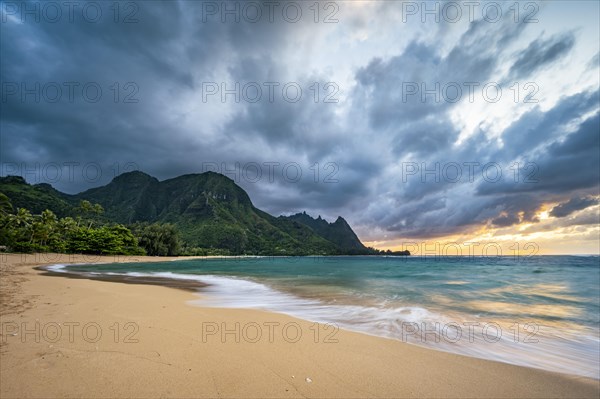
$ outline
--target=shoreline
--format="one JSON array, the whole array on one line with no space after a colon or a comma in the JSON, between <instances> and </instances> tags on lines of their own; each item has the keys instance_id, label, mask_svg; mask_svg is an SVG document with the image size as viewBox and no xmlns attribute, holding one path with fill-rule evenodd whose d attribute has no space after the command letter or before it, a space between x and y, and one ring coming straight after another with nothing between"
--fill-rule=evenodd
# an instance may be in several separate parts
<instances>
[{"instance_id":1,"label":"shoreline","mask_svg":"<svg viewBox=\"0 0 600 399\"><path fill-rule=\"evenodd\" d=\"M62 277L72 279L82 279L116 283L131 284L152 285L178 289L196 293L202 288L209 285L193 280L186 280L162 277L138 276L133 276L117 275L113 276L107 275L99 275L76 273L67 271L63 272L59 272L48 269L50 267L55 265L47 265L45 266L34 267L34 269L42 272L40 275L52 277Z\"/></svg>"},{"instance_id":2,"label":"shoreline","mask_svg":"<svg viewBox=\"0 0 600 399\"><path fill-rule=\"evenodd\" d=\"M182 397L487 397L598 397L600 381L437 351L389 339L343 330L336 332L337 342L323 342L328 332L317 326L321 335L316 341L314 323L277 313L243 309L206 308L186 305L195 289L180 286L166 287L162 277L158 287L156 281L118 283L109 279L89 279L83 276L49 280L47 272L64 278L66 274L35 269L50 263L97 263L98 257L92 260L69 255L70 261L28 261L26 256L1 253L2 297L0 311L3 327L0 348L3 364L0 381L1 397L81 396L92 397L157 396ZM9 335L6 327L23 326L30 329L37 322L41 323L41 335L55 325L95 323L102 327L105 339L92 343L80 338L70 342L65 336L53 343L44 338L34 343L20 328L16 336ZM274 334L272 343L264 337L255 343L247 340L258 324L264 335L272 324L300 326L303 337L292 343L284 336ZM118 323L123 336L127 322L138 327L138 343L113 342L113 323ZM105 379L122 380L125 376L138 377L145 383L119 387L100 384ZM120 257L118 261L138 261L149 262L205 258ZM61 387L60 379L74 373L76 383ZM240 331L222 335L223 331L212 334L214 328L234 329L238 323ZM86 365L91 362L98 367L99 376ZM114 263L113 257L105 257L103 263ZM123 361L128 367L113 367Z\"/></svg>"},{"instance_id":3,"label":"shoreline","mask_svg":"<svg viewBox=\"0 0 600 399\"><path fill-rule=\"evenodd\" d=\"M453 318L453 323L461 328L460 335L474 334L473 338L480 341L474 344L470 337L470 345L461 342L460 346L454 344L458 343L448 337L440 335L442 343L438 343L437 338L433 340L436 344L413 338L410 333L404 338L400 338L399 333L391 334L386 329L366 327L366 319L357 318L340 320L331 309L331 304L311 303L316 298L297 296L292 292L282 291L266 285L268 289L285 297L291 294L298 302L288 302L292 299L283 299L287 304L277 306L261 301L260 296L253 300L254 306L248 306L234 298L216 300L215 290L224 289L221 281L206 281L206 277L230 278L226 276L208 276L200 275L196 278L162 276L154 276L141 270L131 276L123 272L103 274L104 272L86 271L87 266L101 265L98 263L93 264L81 264L82 268L77 271L72 271L60 264L34 268L44 272L43 275L129 284L147 284L179 289L197 294L198 298L187 302L190 306L229 309L249 309L281 314L313 323L331 323L338 328L379 338L389 339L420 347L442 352L526 367L578 377L582 377L600 381L600 376L596 375L598 369L589 364L572 364L566 367L539 362L548 359L549 352L542 352L535 358L518 357L518 353L513 352L519 348L511 347L511 343L505 340L501 343L494 342L494 348L486 348L476 347L486 343L481 341L484 330L469 330L468 320ZM250 298L238 287L233 294L237 298ZM240 282L255 284L264 284L259 282L238 277ZM213 258L198 260L224 259L218 255ZM509 326L502 326L498 328L510 330ZM369 305L349 305L354 306L365 306L370 309ZM406 306L413 307L419 305L412 304ZM300 306L308 307L301 311ZM345 308L337 311L345 312ZM547 334L544 339L549 339ZM328 312L326 317L324 312Z\"/></svg>"}]
</instances>

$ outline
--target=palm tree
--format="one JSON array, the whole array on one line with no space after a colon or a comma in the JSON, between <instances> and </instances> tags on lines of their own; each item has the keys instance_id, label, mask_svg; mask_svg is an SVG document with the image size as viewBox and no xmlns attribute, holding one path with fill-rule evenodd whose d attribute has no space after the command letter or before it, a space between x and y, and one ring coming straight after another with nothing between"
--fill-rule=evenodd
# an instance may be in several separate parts
<instances>
[{"instance_id":1,"label":"palm tree","mask_svg":"<svg viewBox=\"0 0 600 399\"><path fill-rule=\"evenodd\" d=\"M57 218L55 214L51 211L47 209L47 210L43 211L40 217L41 228L38 231L40 238L40 245L46 245L46 244L53 233L55 233L57 222Z\"/></svg>"},{"instance_id":2,"label":"palm tree","mask_svg":"<svg viewBox=\"0 0 600 399\"><path fill-rule=\"evenodd\" d=\"M89 223L88 229L90 229L95 218L99 217L104 211L103 207L99 204L94 204L91 209L91 211L94 215L93 219L91 220L90 221L90 225Z\"/></svg>"},{"instance_id":3,"label":"palm tree","mask_svg":"<svg viewBox=\"0 0 600 399\"><path fill-rule=\"evenodd\" d=\"M13 209L13 207L10 200L5 194L1 193L0 194L0 215L5 216L6 216L12 213Z\"/></svg>"},{"instance_id":4,"label":"palm tree","mask_svg":"<svg viewBox=\"0 0 600 399\"><path fill-rule=\"evenodd\" d=\"M62 233L66 234L77 229L78 224L77 223L73 218L69 217L65 217L59 221L59 229L60 229Z\"/></svg>"},{"instance_id":5,"label":"palm tree","mask_svg":"<svg viewBox=\"0 0 600 399\"><path fill-rule=\"evenodd\" d=\"M16 215L11 215L11 219L16 228L26 228L30 227L33 219L32 215L28 209L22 208L18 208Z\"/></svg>"},{"instance_id":6,"label":"palm tree","mask_svg":"<svg viewBox=\"0 0 600 399\"><path fill-rule=\"evenodd\" d=\"M14 232L12 233L22 237L27 237L28 233L29 233L32 226L33 220L32 214L27 209L23 208L18 208L16 214L12 215L9 215L9 226L14 227Z\"/></svg>"},{"instance_id":7,"label":"palm tree","mask_svg":"<svg viewBox=\"0 0 600 399\"><path fill-rule=\"evenodd\" d=\"M44 226L42 222L41 223L41 219L40 215L35 215L31 224L30 240L29 241L30 244L33 244L36 237L40 237L40 243L41 241L41 237L43 229L44 231Z\"/></svg>"},{"instance_id":8,"label":"palm tree","mask_svg":"<svg viewBox=\"0 0 600 399\"><path fill-rule=\"evenodd\" d=\"M88 229L90 229L98 216L104 212L103 208L100 204L96 204L92 205L92 203L86 200L82 200L78 208L76 209L78 214L80 215L77 220L77 227L80 223L82 221L82 217L89 218L89 222Z\"/></svg>"},{"instance_id":9,"label":"palm tree","mask_svg":"<svg viewBox=\"0 0 600 399\"><path fill-rule=\"evenodd\" d=\"M9 198L4 194L0 192L0 229L4 229L10 222L10 216L13 212L13 208Z\"/></svg>"}]
</instances>

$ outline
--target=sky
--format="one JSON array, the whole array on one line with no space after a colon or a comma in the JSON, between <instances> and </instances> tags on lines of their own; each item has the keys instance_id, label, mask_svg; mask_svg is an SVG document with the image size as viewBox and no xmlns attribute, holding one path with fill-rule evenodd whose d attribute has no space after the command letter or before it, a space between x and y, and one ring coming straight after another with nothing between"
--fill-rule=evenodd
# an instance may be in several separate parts
<instances>
[{"instance_id":1,"label":"sky","mask_svg":"<svg viewBox=\"0 0 600 399\"><path fill-rule=\"evenodd\" d=\"M205 1L82 1L74 2L0 1L0 151L1 175L23 175L30 184L46 182L69 194L105 184L120 173L139 169L161 180L211 170L227 175L248 192L255 206L275 215L305 212L332 221L343 215L365 244L383 249L410 249L412 253L529 255L534 254L600 254L600 194L599 5L598 1L480 2L313 1Z\"/></svg>"}]
</instances>

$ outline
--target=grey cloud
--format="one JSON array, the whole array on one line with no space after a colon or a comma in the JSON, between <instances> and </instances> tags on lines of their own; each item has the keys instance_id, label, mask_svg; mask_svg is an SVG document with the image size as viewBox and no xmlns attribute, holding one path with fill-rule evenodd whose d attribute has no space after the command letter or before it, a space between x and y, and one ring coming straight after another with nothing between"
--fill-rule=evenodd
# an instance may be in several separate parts
<instances>
[{"instance_id":1,"label":"grey cloud","mask_svg":"<svg viewBox=\"0 0 600 399\"><path fill-rule=\"evenodd\" d=\"M560 204L553 208L550 213L550 216L560 218L568 216L575 212L582 210L594 205L596 205L599 203L598 198L584 197L582 198L573 198L566 202Z\"/></svg>"},{"instance_id":2,"label":"grey cloud","mask_svg":"<svg viewBox=\"0 0 600 399\"><path fill-rule=\"evenodd\" d=\"M543 204L557 198L563 201L565 193L579 191L594 195L599 189L600 148L598 135L599 127L599 114L598 113L580 123L578 129L564 137L560 135L551 135L552 140L539 150L532 151L536 146L522 148L520 155L530 162L530 168L521 170L520 178L516 182L513 175L495 183L482 181L477 188L477 195L494 197L503 213L498 217L491 220L492 224L499 226L506 226L525 221L530 222L537 222L536 213ZM543 127L548 126L548 121L558 124L566 125L579 119L582 113L589 112L590 109L571 107L573 98L566 98L553 109L549 111L537 126L544 131ZM584 96L575 96L579 105L587 103L582 98L597 99L597 93L588 93ZM534 128L528 132L534 137L541 133ZM530 120L530 116L525 115L522 120ZM525 127L537 125L525 123ZM535 109L532 113L539 113Z\"/></svg>"},{"instance_id":3,"label":"grey cloud","mask_svg":"<svg viewBox=\"0 0 600 399\"><path fill-rule=\"evenodd\" d=\"M354 69L346 104L314 103L307 85L331 81L326 70L301 71L282 55L311 49L315 37L333 32L353 33L340 19L339 27L315 25L309 18L300 23L202 23L200 3L188 1L141 2L137 24L114 24L110 20L96 25L82 23L2 25L0 68L2 82L94 81L102 85L105 94L99 103L61 101L55 104L11 98L3 103L0 121L2 162L99 162L108 173L99 181L60 181L56 187L72 193L112 179L112 164L132 162L161 180L185 173L201 172L203 163L298 162L304 174L298 182L290 182L278 175L274 182L238 180L257 206L275 214L306 210L334 219L338 214L367 231L389 231L390 235L425 238L466 232L483 225L509 226L518 220L535 221L535 214L544 201L566 202L571 198L595 195L598 189L598 115L581 122L598 108L598 92L584 92L562 99L548 111L538 107L522 117L502 133L501 140L489 137L483 127L459 146L454 146L461 128L455 125L450 112L465 104L421 100L419 95L403 99L401 83L412 82L427 84L495 80L495 76L513 56L505 50L522 39L525 26L509 20L493 24L476 21L449 47L419 39L410 41L402 52L366 59ZM479 178L475 182L421 181L420 176L404 182L398 171L399 162L435 163L472 161L501 163L504 167L524 158L539 165L539 184L527 185L504 180L490 185ZM268 101L206 104L198 100L203 81L207 82L297 81L306 92L300 102ZM532 42L512 63L512 74L538 71L562 58L576 44L570 33ZM139 87L138 104L114 103L109 86L115 82L135 82ZM326 162L338 165L337 183L324 184ZM359 22L364 29L383 15L376 15L371 19L349 21L350 29ZM387 16L395 2L386 2L373 9ZM322 169L316 183L311 166L317 161ZM438 28L440 37L456 28L445 24ZM392 24L398 36L406 27Z\"/></svg>"},{"instance_id":4,"label":"grey cloud","mask_svg":"<svg viewBox=\"0 0 600 399\"><path fill-rule=\"evenodd\" d=\"M599 104L597 91L589 91L562 98L556 106L545 112L536 107L524 115L505 130L501 136L505 146L493 154L493 158L500 161L510 160L523 153L531 153L537 148L553 141L562 136L567 126L588 113L596 110Z\"/></svg>"},{"instance_id":5,"label":"grey cloud","mask_svg":"<svg viewBox=\"0 0 600 399\"><path fill-rule=\"evenodd\" d=\"M481 21L475 21L470 24L469 28L445 57L440 56L440 50L435 46L414 41L409 44L402 54L387 60L376 58L356 73L356 80L359 84L353 94L355 104L366 107L371 125L374 129L382 129L397 124L413 123L431 116L437 118L458 104L425 94L425 90L434 90L437 84L441 88L448 84L455 83L461 87L466 83L474 82L479 83L488 81L493 72L497 69L500 55L507 44L515 40L523 30L523 24L509 23L501 25L501 28ZM417 94L411 94L411 90L418 90Z\"/></svg>"},{"instance_id":6,"label":"grey cloud","mask_svg":"<svg viewBox=\"0 0 600 399\"><path fill-rule=\"evenodd\" d=\"M572 32L558 36L554 36L546 40L539 38L530 43L528 47L519 53L517 59L510 68L509 75L514 78L531 76L535 72L564 56L572 49L575 43L575 38Z\"/></svg>"},{"instance_id":7,"label":"grey cloud","mask_svg":"<svg viewBox=\"0 0 600 399\"><path fill-rule=\"evenodd\" d=\"M592 71L596 72L600 66L600 52L598 52L588 63L588 69L592 70Z\"/></svg>"},{"instance_id":8,"label":"grey cloud","mask_svg":"<svg viewBox=\"0 0 600 399\"><path fill-rule=\"evenodd\" d=\"M537 224L532 225L523 230L522 229L522 234L529 234L541 231L550 231L558 229L576 229L580 232L588 232L592 234L596 234L596 239L598 234L593 232L593 229L589 230L589 226L597 225L600 224L600 212L587 208L586 209L573 215L574 216L547 219Z\"/></svg>"},{"instance_id":9,"label":"grey cloud","mask_svg":"<svg viewBox=\"0 0 600 399\"><path fill-rule=\"evenodd\" d=\"M398 132L394 136L394 151L397 155L411 153L416 156L427 154L436 153L451 146L459 135L459 131L446 120L440 119L429 119L418 123L412 123L408 122L403 126L398 128Z\"/></svg>"},{"instance_id":10,"label":"grey cloud","mask_svg":"<svg viewBox=\"0 0 600 399\"><path fill-rule=\"evenodd\" d=\"M509 136L513 138L517 143L511 143L512 149L507 150L511 153L519 140L533 140L537 144L541 142L547 132L548 122L552 121L558 126L562 125L563 135L551 134L552 139L540 148L535 151L537 145L516 147L522 149L518 153L533 165L529 177L523 175L516 183L511 175L507 180L495 183L489 183L483 182L478 188L478 195L486 195L511 192L532 192L555 193L567 190L586 189L598 187L598 166L600 162L599 114L597 113L580 123L575 131L564 136L564 131L567 124L577 123L578 119L586 113L598 109L598 92L574 96L579 102L572 102L573 98L565 99L555 107L557 112L552 111L547 112L538 124L525 123L526 129L519 121L514 125L524 129L521 134L528 138L520 139L510 132L519 130L512 127L508 130ZM498 159L511 160L501 153L496 153ZM521 119L528 122L532 119L528 114ZM578 103L580 107L572 106Z\"/></svg>"},{"instance_id":11,"label":"grey cloud","mask_svg":"<svg viewBox=\"0 0 600 399\"><path fill-rule=\"evenodd\" d=\"M376 224L406 237L427 238L461 233L475 227L488 224L493 227L507 227L523 222L538 223L537 214L545 203L554 201L561 202L566 200L565 195L575 191L589 195L595 195L599 188L598 171L600 167L598 140L598 114L582 121L583 116L598 109L598 92L586 92L562 99L551 109L544 113L535 108L524 115L503 133L504 147L492 142L486 144L484 132L480 132L456 148L447 147L438 151L434 146L430 153L424 152L416 160L426 161L429 169L435 162L442 163L456 161L477 161L481 164L474 169L475 182L471 183L465 179L455 183L443 179L436 183L432 177L413 176L400 186L396 186L388 195L396 199L398 206L377 219ZM482 165L487 162L498 162L503 174L499 181L487 181L482 178ZM510 166L516 160L521 161L522 169L516 182ZM442 196L446 199L442 208L433 206L433 200ZM525 162L530 162L530 168L524 170ZM424 167L417 161L418 168Z\"/></svg>"},{"instance_id":12,"label":"grey cloud","mask_svg":"<svg viewBox=\"0 0 600 399\"><path fill-rule=\"evenodd\" d=\"M160 177L168 177L185 172L195 172L202 160L227 159L232 157L213 149L222 146L225 136L210 136L202 127L194 129L180 125L180 120L209 119L210 113L200 102L192 109L194 113L178 115L177 104L185 97L198 92L202 82L227 79L227 59L234 65L237 58L274 51L285 43L280 38L291 24L224 24L219 21L202 23L201 2L138 2L139 11L135 16L140 22L129 24L113 23L111 11L107 5L103 11L109 15L96 24L87 23L80 18L55 24L42 22L18 25L2 24L1 82L25 83L30 89L38 82L78 82L80 89L86 82L96 82L103 89L103 96L98 103L85 102L77 90L74 101L68 101L65 94L58 103L11 97L2 103L2 162L100 162L106 171L115 163L136 162L143 170ZM57 188L73 192L90 187L90 182L58 181ZM122 88L128 82L133 82L140 90L135 96L138 104L123 104L123 96L130 92ZM111 88L115 81L121 84L120 103L114 103ZM107 173L105 178L91 185L105 183L113 176ZM29 43L35 43L35 50L23 51ZM236 48L235 40L244 41Z\"/></svg>"},{"instance_id":13,"label":"grey cloud","mask_svg":"<svg viewBox=\"0 0 600 399\"><path fill-rule=\"evenodd\" d=\"M386 61L377 58L357 73L360 103L366 104L368 116L374 129L385 130L387 135L393 135L393 151L405 160L415 160L420 167L425 163L430 168L436 163L477 161L481 164L475 168L475 174L481 176L481 166L487 162L500 163L504 175L500 182L487 182L479 178L473 183L428 180L418 176L393 189L388 195L400 202L398 208L377 219L376 225L409 237L429 237L460 233L474 226L488 223L495 227L510 226L520 222L538 222L536 215L549 193L540 185L530 184L524 188L523 182L513 182L509 167L515 160L537 163L541 154L549 152L549 145L560 142L571 125L581 117L598 108L598 92L585 92L563 99L547 112L534 108L502 133L502 143L489 139L484 131L478 132L457 148L451 148L459 134L447 115L454 105L412 98L411 101L400 101L399 81L483 81L489 79L498 66L498 60L503 48L518 38L523 30L523 25L512 25L504 32L487 31L480 22L472 24L456 46L443 58L438 57L435 48L414 42L399 56ZM538 62L548 66L559 58L560 50L566 51L575 45L571 33L563 36L567 47L531 43L530 56L535 49L546 51L539 54ZM579 180L587 179L585 184L573 185L572 189L584 188L593 189L594 170L598 170L598 160L594 158L594 142L587 155L588 169L579 175ZM564 174L565 165L535 176L550 181L553 173ZM435 195L448 198L444 207L433 210L431 200ZM558 184L552 192L555 196L568 191L569 187ZM585 124L582 129L591 135ZM369 224L365 217L363 223Z\"/></svg>"},{"instance_id":14,"label":"grey cloud","mask_svg":"<svg viewBox=\"0 0 600 399\"><path fill-rule=\"evenodd\" d=\"M517 183L504 181L498 184L482 184L479 188L479 194L488 195L493 193L530 192L549 193L553 194L564 193L574 190L597 188L600 175L598 167L600 163L600 152L598 132L600 128L599 114L597 114L581 124L576 132L572 133L562 142L554 142L538 158L532 158L533 164L535 164L536 172L531 182L521 181Z\"/></svg>"},{"instance_id":15,"label":"grey cloud","mask_svg":"<svg viewBox=\"0 0 600 399\"><path fill-rule=\"evenodd\" d=\"M500 227L505 227L514 225L520 223L520 219L518 215L512 214L504 214L492 220L492 224L495 226Z\"/></svg>"}]
</instances>

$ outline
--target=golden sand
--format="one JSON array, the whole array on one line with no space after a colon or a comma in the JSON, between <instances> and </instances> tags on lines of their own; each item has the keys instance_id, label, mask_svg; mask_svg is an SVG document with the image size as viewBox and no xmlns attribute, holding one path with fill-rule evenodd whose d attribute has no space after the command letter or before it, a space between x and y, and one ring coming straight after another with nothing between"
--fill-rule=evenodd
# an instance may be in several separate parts
<instances>
[{"instance_id":1,"label":"golden sand","mask_svg":"<svg viewBox=\"0 0 600 399\"><path fill-rule=\"evenodd\" d=\"M597 398L600 392L599 381L445 353L414 346L397 341L342 330L333 334L323 326L279 314L250 310L200 308L185 303L197 298L192 292L153 285L138 285L47 276L33 268L44 264L112 262L118 259L76 256L0 255L0 323L0 394L1 398L122 397L285 398L289 397L340 398L387 397L510 397L584 397ZM169 258L135 257L139 261L163 261ZM133 258L121 257L117 261L131 261Z\"/></svg>"}]
</instances>

